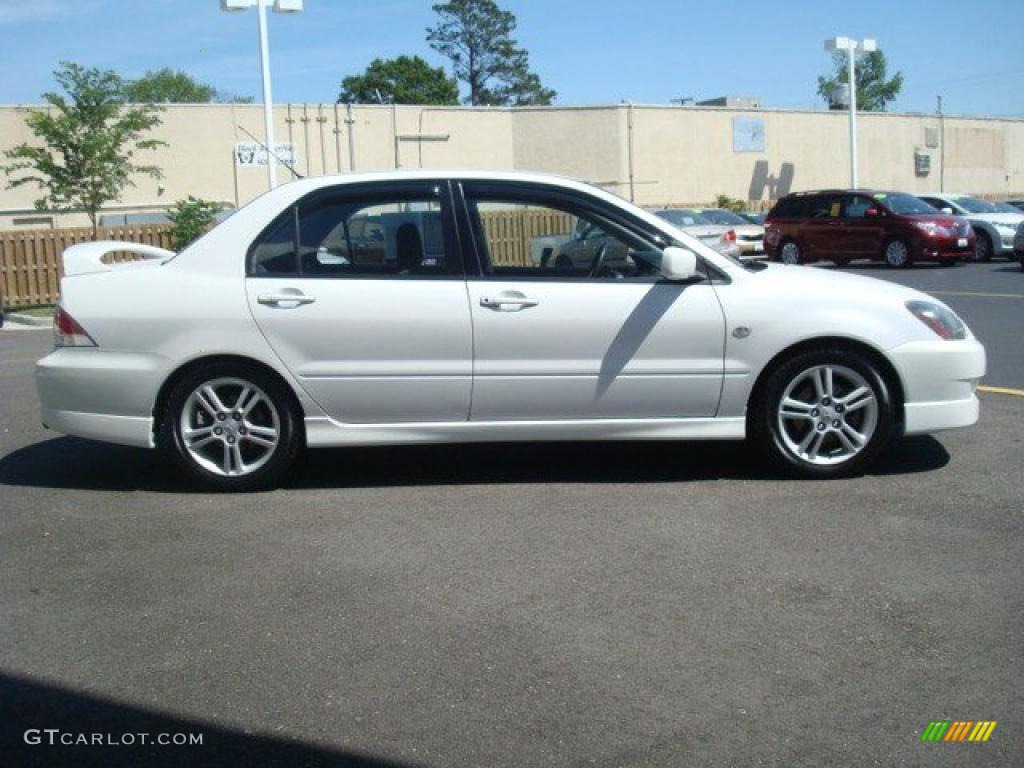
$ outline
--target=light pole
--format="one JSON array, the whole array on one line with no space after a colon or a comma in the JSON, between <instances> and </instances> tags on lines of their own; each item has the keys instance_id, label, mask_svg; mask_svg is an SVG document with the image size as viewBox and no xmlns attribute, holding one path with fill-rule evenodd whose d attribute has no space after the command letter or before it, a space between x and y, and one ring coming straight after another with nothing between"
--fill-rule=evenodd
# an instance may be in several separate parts
<instances>
[{"instance_id":1,"label":"light pole","mask_svg":"<svg viewBox=\"0 0 1024 768\"><path fill-rule=\"evenodd\" d=\"M267 153L268 188L273 189L276 185L276 158L274 152L273 109L267 28L266 7L271 3L275 13L297 13L303 9L303 0L220 0L221 11L242 11L255 6L257 8L260 49L265 131L265 142Z\"/></svg>"},{"instance_id":2,"label":"light pole","mask_svg":"<svg viewBox=\"0 0 1024 768\"><path fill-rule=\"evenodd\" d=\"M835 37L826 40L824 44L825 50L832 52L845 50L848 54L849 122L850 162L851 188L858 189L856 117L857 105L856 92L855 61L857 54L873 52L877 49L877 42L872 39L866 39L859 41L846 37Z\"/></svg>"}]
</instances>

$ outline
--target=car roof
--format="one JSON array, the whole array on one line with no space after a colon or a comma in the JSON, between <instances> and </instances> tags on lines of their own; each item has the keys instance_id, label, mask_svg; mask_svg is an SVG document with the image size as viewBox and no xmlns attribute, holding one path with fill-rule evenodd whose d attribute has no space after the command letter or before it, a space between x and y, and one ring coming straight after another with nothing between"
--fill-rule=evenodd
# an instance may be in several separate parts
<instances>
[{"instance_id":1,"label":"car roof","mask_svg":"<svg viewBox=\"0 0 1024 768\"><path fill-rule=\"evenodd\" d=\"M796 197L826 194L859 194L871 196L878 195L885 195L906 194L897 191L880 189L863 188L845 189L835 188L831 189L809 190L791 193L786 197Z\"/></svg>"}]
</instances>

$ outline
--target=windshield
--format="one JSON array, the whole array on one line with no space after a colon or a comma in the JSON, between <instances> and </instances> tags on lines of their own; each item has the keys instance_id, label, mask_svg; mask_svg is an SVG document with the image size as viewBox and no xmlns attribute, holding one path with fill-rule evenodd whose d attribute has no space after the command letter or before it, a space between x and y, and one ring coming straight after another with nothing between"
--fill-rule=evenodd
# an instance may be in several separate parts
<instances>
[{"instance_id":1,"label":"windshield","mask_svg":"<svg viewBox=\"0 0 1024 768\"><path fill-rule=\"evenodd\" d=\"M703 209L700 213L707 219L714 224L731 226L738 225L745 226L750 223L737 214L731 211L723 209Z\"/></svg>"},{"instance_id":2,"label":"windshield","mask_svg":"<svg viewBox=\"0 0 1024 768\"><path fill-rule=\"evenodd\" d=\"M657 211L656 215L679 227L707 226L713 223L693 209L666 209L668 210Z\"/></svg>"},{"instance_id":3,"label":"windshield","mask_svg":"<svg viewBox=\"0 0 1024 768\"><path fill-rule=\"evenodd\" d=\"M877 194L873 197L886 205L893 213L901 215L934 215L940 213L937 209L920 199L909 194Z\"/></svg>"},{"instance_id":4,"label":"windshield","mask_svg":"<svg viewBox=\"0 0 1024 768\"><path fill-rule=\"evenodd\" d=\"M994 213L999 212L993 203L978 198L970 197L957 197L955 202L970 213Z\"/></svg>"},{"instance_id":5,"label":"windshield","mask_svg":"<svg viewBox=\"0 0 1024 768\"><path fill-rule=\"evenodd\" d=\"M1020 214L1022 213L1021 209L1017 208L1010 204L1005 202L996 201L992 203L998 212Z\"/></svg>"}]
</instances>

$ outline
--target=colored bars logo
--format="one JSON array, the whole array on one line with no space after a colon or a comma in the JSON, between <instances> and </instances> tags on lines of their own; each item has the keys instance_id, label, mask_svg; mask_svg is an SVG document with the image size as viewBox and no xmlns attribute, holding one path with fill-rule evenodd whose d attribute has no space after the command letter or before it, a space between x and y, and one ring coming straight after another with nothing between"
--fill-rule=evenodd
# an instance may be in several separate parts
<instances>
[{"instance_id":1,"label":"colored bars logo","mask_svg":"<svg viewBox=\"0 0 1024 768\"><path fill-rule=\"evenodd\" d=\"M931 721L921 736L921 742L936 742L940 741L953 742L961 742L966 741L977 742L988 741L997 723L996 721Z\"/></svg>"}]
</instances>

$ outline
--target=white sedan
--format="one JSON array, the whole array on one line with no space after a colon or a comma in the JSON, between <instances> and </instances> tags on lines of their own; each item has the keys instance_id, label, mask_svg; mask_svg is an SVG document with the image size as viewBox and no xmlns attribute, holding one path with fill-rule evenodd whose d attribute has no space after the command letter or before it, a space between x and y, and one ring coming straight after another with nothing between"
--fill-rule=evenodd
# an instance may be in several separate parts
<instances>
[{"instance_id":1,"label":"white sedan","mask_svg":"<svg viewBox=\"0 0 1024 768\"><path fill-rule=\"evenodd\" d=\"M812 268L735 262L650 213L584 183L538 174L422 171L326 177L294 182L261 196L179 254L125 243L86 243L66 249L54 351L37 364L43 424L64 433L165 451L183 470L207 487L239 491L275 484L304 447L486 441L754 439L775 462L801 476L832 477L862 471L893 437L972 425L980 413L975 388L985 371L985 350L955 313L936 299L895 284ZM556 264L532 258L536 241L557 241L579 230L581 220L597 227L614 247L598 247L585 264ZM128 264L105 264L103 254L129 247L145 258Z\"/></svg>"}]
</instances>

